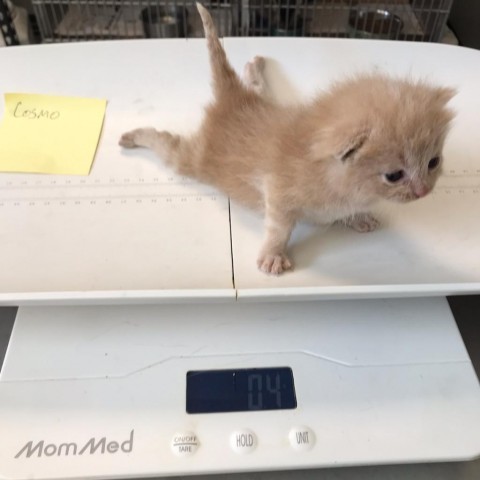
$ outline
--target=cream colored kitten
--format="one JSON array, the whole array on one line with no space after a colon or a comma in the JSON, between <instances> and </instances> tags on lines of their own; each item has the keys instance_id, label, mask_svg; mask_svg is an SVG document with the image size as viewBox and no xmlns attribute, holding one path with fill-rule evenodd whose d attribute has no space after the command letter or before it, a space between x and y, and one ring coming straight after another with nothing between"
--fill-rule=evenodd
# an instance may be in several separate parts
<instances>
[{"instance_id":1,"label":"cream colored kitten","mask_svg":"<svg viewBox=\"0 0 480 480\"><path fill-rule=\"evenodd\" d=\"M423 83L369 74L352 78L336 84L308 104L294 107L280 106L266 99L263 72L264 59L257 57L246 66L243 83L231 66L219 41L210 15L205 8L197 4L205 29L213 78L214 102L206 108L205 118L198 132L189 138L150 128L137 129L121 136L120 145L129 148L140 146L152 149L178 172L217 186L235 200L264 213L265 219L265 238L257 260L258 266L265 273L278 274L293 267L285 249L297 220L310 220L323 223L340 221L360 232L372 231L379 223L368 211L381 198L403 203L423 197L432 190L441 170L443 145L453 113L445 107L454 94L453 89L433 87Z\"/></svg>"}]
</instances>

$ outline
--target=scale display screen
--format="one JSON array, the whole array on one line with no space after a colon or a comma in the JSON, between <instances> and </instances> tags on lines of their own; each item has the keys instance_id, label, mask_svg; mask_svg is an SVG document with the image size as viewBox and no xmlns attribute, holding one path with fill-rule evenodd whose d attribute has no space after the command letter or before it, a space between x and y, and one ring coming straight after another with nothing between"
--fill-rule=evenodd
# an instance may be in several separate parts
<instances>
[{"instance_id":1,"label":"scale display screen","mask_svg":"<svg viewBox=\"0 0 480 480\"><path fill-rule=\"evenodd\" d=\"M186 381L186 409L189 414L208 413L293 409L297 406L292 369L287 367L263 368L191 371L187 372Z\"/></svg>"}]
</instances>

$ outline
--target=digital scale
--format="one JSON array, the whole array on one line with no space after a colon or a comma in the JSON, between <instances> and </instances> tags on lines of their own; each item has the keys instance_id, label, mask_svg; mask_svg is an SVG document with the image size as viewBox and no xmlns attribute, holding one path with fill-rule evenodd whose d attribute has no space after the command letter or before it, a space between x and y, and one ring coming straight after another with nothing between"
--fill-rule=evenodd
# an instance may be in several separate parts
<instances>
[{"instance_id":1,"label":"digital scale","mask_svg":"<svg viewBox=\"0 0 480 480\"><path fill-rule=\"evenodd\" d=\"M366 66L396 73L414 73L460 89L451 106L459 112L445 150L445 173L432 195L413 204L381 206L378 213L384 227L365 236L339 228L297 227L290 243L295 271L277 278L257 272L255 260L262 236L262 220L209 187L174 175L146 151L122 152L116 143L122 132L143 124L180 130L192 130L201 118L201 107L210 99L208 62L204 40L108 42L2 49L0 62L12 68L0 71L1 89L109 98L107 115L93 170L88 177L0 174L0 305L20 305L0 378L0 479L22 479L146 477L223 472L258 471L352 465L463 460L480 456L480 386L444 296L480 292L480 179L478 126L480 65L478 51L435 45L334 39L226 39L224 45L237 70L256 53L266 56L270 85L281 101L292 101L329 83L334 77Z\"/></svg>"},{"instance_id":2,"label":"digital scale","mask_svg":"<svg viewBox=\"0 0 480 480\"><path fill-rule=\"evenodd\" d=\"M93 478L134 477L369 464L470 459L480 454L480 387L445 298L194 305L20 308L0 382L1 423L0 458L3 478Z\"/></svg>"}]
</instances>

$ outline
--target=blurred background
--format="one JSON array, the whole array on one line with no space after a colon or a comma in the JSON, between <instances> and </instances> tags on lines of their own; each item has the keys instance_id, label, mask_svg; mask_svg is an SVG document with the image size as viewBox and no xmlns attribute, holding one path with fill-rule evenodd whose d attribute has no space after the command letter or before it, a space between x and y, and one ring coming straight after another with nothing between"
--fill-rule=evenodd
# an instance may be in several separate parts
<instances>
[{"instance_id":1,"label":"blurred background","mask_svg":"<svg viewBox=\"0 0 480 480\"><path fill-rule=\"evenodd\" d=\"M480 48L480 2L476 0L214 0L203 2L211 11L221 36L288 36L368 38L451 43ZM21 44L63 42L112 39L201 37L203 33L193 0L0 0L0 43L7 46Z\"/></svg>"}]
</instances>

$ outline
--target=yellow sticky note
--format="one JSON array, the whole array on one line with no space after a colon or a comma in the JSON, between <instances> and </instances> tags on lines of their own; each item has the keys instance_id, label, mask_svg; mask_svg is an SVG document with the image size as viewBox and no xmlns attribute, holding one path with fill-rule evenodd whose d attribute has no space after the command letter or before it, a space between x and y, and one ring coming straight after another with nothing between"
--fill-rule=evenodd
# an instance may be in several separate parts
<instances>
[{"instance_id":1,"label":"yellow sticky note","mask_svg":"<svg viewBox=\"0 0 480 480\"><path fill-rule=\"evenodd\" d=\"M106 100L32 94L8 93L5 96L5 111L3 120L0 126L0 172L21 172L70 175L88 175L96 152L106 109Z\"/></svg>"}]
</instances>

